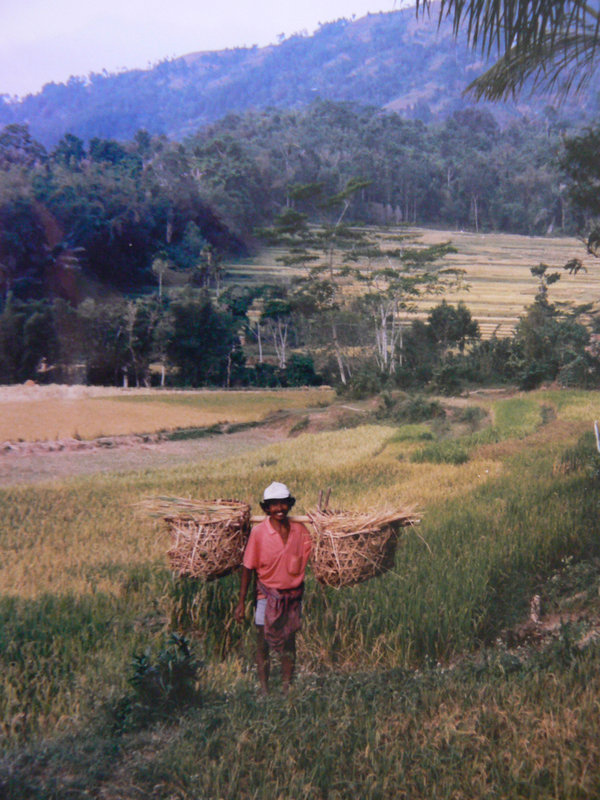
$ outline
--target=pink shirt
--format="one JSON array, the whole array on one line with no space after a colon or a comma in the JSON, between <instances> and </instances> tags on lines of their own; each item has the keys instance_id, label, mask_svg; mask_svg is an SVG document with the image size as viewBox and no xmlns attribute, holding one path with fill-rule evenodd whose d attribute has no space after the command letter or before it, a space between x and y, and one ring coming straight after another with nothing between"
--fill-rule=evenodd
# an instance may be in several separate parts
<instances>
[{"instance_id":1,"label":"pink shirt","mask_svg":"<svg viewBox=\"0 0 600 800\"><path fill-rule=\"evenodd\" d=\"M264 521L255 526L252 530L244 554L243 565L249 569L256 569L259 580L267 587L277 589L286 589L297 588L303 582L307 563L311 550L310 536L304 524L290 520L290 530L285 546L281 537L274 528L268 516Z\"/></svg>"}]
</instances>

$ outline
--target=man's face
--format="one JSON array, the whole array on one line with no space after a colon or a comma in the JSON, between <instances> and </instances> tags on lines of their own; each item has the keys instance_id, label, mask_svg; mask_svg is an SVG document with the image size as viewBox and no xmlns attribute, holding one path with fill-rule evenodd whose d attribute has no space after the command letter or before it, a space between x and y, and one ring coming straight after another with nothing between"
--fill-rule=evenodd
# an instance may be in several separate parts
<instances>
[{"instance_id":1,"label":"man's face","mask_svg":"<svg viewBox=\"0 0 600 800\"><path fill-rule=\"evenodd\" d=\"M290 504L288 499L275 499L269 501L268 508L268 516L280 520L287 518L290 508Z\"/></svg>"}]
</instances>

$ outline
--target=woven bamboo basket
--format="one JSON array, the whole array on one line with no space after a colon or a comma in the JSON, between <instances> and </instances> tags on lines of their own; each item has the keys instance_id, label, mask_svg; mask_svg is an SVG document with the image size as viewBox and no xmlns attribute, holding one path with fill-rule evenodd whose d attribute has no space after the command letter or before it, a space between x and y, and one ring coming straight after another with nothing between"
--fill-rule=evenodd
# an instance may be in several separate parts
<instances>
[{"instance_id":1,"label":"woven bamboo basket","mask_svg":"<svg viewBox=\"0 0 600 800\"><path fill-rule=\"evenodd\" d=\"M191 500L179 498L157 498L146 503L146 508L156 516L162 517L170 533L171 543L167 556L171 569L179 575L210 580L225 576L241 564L245 547L250 531L250 505L239 501L219 499L213 501Z\"/></svg>"},{"instance_id":2,"label":"woven bamboo basket","mask_svg":"<svg viewBox=\"0 0 600 800\"><path fill-rule=\"evenodd\" d=\"M418 518L411 509L400 509L372 512L327 511L319 508L307 513L312 525L311 537L313 544L311 560L313 573L320 583L336 588L354 585L384 573L393 567L400 528L418 522Z\"/></svg>"}]
</instances>

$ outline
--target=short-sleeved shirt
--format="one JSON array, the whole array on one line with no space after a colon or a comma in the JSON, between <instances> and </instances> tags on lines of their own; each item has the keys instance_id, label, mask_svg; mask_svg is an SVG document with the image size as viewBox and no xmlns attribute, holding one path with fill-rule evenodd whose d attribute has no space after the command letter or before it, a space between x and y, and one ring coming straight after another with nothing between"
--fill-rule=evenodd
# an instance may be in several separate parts
<instances>
[{"instance_id":1,"label":"short-sleeved shirt","mask_svg":"<svg viewBox=\"0 0 600 800\"><path fill-rule=\"evenodd\" d=\"M290 530L285 546L281 537L274 528L268 517L252 529L244 554L243 565L248 568L256 570L259 579L266 587L279 590L297 588L303 582L307 563L311 550L311 540L307 529L302 523L290 520Z\"/></svg>"}]
</instances>

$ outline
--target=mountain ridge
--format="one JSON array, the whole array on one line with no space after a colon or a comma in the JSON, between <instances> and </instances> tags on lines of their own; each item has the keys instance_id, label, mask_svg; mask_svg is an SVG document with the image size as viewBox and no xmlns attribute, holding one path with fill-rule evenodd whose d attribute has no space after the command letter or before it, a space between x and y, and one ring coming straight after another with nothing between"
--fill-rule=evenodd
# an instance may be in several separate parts
<instances>
[{"instance_id":1,"label":"mountain ridge","mask_svg":"<svg viewBox=\"0 0 600 800\"><path fill-rule=\"evenodd\" d=\"M321 25L312 35L295 34L276 44L189 53L146 68L113 73L92 74L87 78L71 78L65 84L47 83L39 93L17 100L4 97L0 105L0 124L28 124L33 137L50 147L68 132L87 140L95 137L129 139L141 128L179 140L228 114L275 107L296 108L307 106L316 98L379 107L428 121L445 117L472 104L462 93L470 81L486 67L479 54L468 48L464 37L453 38L450 22L438 28L436 19L417 18L413 8L367 15L355 20L342 19ZM540 115L552 99L535 98L489 106L501 121L525 114ZM569 100L562 110L568 115L582 116L593 104L589 95Z\"/></svg>"}]
</instances>

